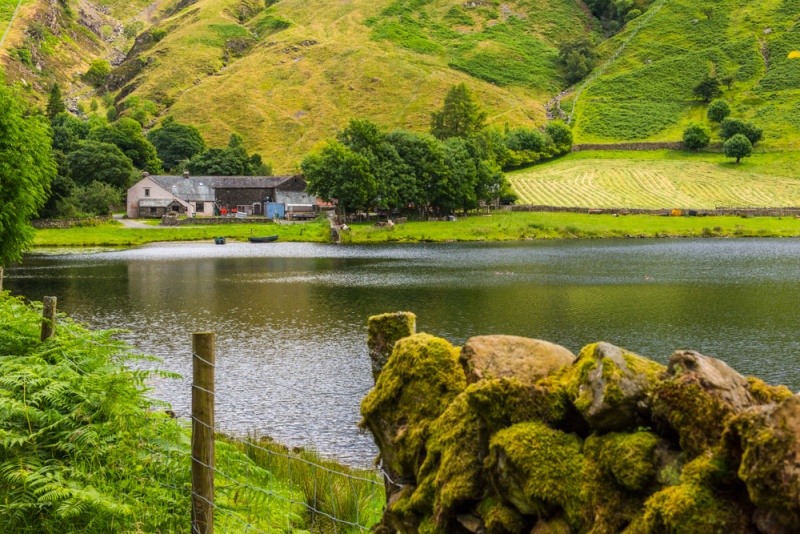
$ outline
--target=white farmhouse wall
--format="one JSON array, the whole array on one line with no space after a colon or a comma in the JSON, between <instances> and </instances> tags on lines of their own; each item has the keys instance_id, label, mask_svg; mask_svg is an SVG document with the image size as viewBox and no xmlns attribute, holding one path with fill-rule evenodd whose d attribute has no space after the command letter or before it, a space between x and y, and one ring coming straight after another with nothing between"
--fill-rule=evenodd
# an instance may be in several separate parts
<instances>
[{"instance_id":1,"label":"white farmhouse wall","mask_svg":"<svg viewBox=\"0 0 800 534\"><path fill-rule=\"evenodd\" d=\"M195 208L188 203L176 197L170 192L161 187L150 178L145 177L128 189L127 194L126 212L128 218L137 218L139 211L139 200L148 198L153 199L175 199L187 209L187 215L191 216ZM145 188L150 190L149 196L145 196Z\"/></svg>"}]
</instances>

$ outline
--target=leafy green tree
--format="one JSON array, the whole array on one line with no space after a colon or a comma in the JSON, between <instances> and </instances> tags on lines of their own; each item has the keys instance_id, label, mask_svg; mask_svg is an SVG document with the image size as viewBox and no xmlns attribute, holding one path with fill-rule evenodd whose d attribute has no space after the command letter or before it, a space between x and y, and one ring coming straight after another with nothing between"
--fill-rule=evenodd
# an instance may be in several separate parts
<instances>
[{"instance_id":1,"label":"leafy green tree","mask_svg":"<svg viewBox=\"0 0 800 534\"><path fill-rule=\"evenodd\" d=\"M82 77L85 82L95 87L100 87L106 80L112 69L110 63L106 60L99 59L92 61L88 70Z\"/></svg>"},{"instance_id":2,"label":"leafy green tree","mask_svg":"<svg viewBox=\"0 0 800 534\"><path fill-rule=\"evenodd\" d=\"M165 168L173 172L181 171L182 164L198 154L202 153L206 147L204 139L195 127L178 123L172 117L168 117L159 128L152 130L147 134L147 138L154 146Z\"/></svg>"},{"instance_id":3,"label":"leafy green tree","mask_svg":"<svg viewBox=\"0 0 800 534\"><path fill-rule=\"evenodd\" d=\"M88 185L78 188L76 192L82 211L87 214L97 215L102 216L111 214L112 210L122 204L122 196L119 190L106 183L97 181L93 181Z\"/></svg>"},{"instance_id":4,"label":"leafy green tree","mask_svg":"<svg viewBox=\"0 0 800 534\"><path fill-rule=\"evenodd\" d=\"M763 130L759 128L751 122L746 122L737 118L727 118L722 121L720 128L720 137L724 139L728 139L738 134L742 134L746 136L750 142L754 145L763 139Z\"/></svg>"},{"instance_id":5,"label":"leafy green tree","mask_svg":"<svg viewBox=\"0 0 800 534\"><path fill-rule=\"evenodd\" d=\"M66 156L66 165L70 176L77 185L88 185L95 181L105 183L119 189L129 188L134 167L131 161L116 145L92 140L80 141L74 150Z\"/></svg>"},{"instance_id":6,"label":"leafy green tree","mask_svg":"<svg viewBox=\"0 0 800 534\"><path fill-rule=\"evenodd\" d=\"M20 99L0 79L0 268L20 259L22 251L31 243L33 231L29 224L30 219L35 216L47 199L51 179L56 175L56 167L52 153L49 127L44 116L29 115L20 103Z\"/></svg>"},{"instance_id":7,"label":"leafy green tree","mask_svg":"<svg viewBox=\"0 0 800 534\"><path fill-rule=\"evenodd\" d=\"M375 176L371 173L369 160L364 156L353 151L343 144L337 141L332 141L325 145L319 153L309 155L303 161L301 166L308 185L307 190L326 201L336 200L338 207L346 213L365 209L373 205L378 191L378 186Z\"/></svg>"},{"instance_id":8,"label":"leafy green tree","mask_svg":"<svg viewBox=\"0 0 800 534\"><path fill-rule=\"evenodd\" d=\"M272 171L271 165L263 163L261 156L256 153L248 155L241 136L235 133L230 136L228 146L223 149L213 148L195 155L185 164L192 174L216 176L248 176L269 175Z\"/></svg>"},{"instance_id":9,"label":"leafy green tree","mask_svg":"<svg viewBox=\"0 0 800 534\"><path fill-rule=\"evenodd\" d=\"M721 84L718 79L714 76L707 74L693 89L694 96L702 99L706 102L710 102L711 100L722 96Z\"/></svg>"},{"instance_id":10,"label":"leafy green tree","mask_svg":"<svg viewBox=\"0 0 800 534\"><path fill-rule=\"evenodd\" d=\"M449 88L445 98L443 108L432 113L431 128L431 134L438 139L443 140L453 137L467 138L483 129L485 125L487 114L483 111L480 103L464 82Z\"/></svg>"},{"instance_id":11,"label":"leafy green tree","mask_svg":"<svg viewBox=\"0 0 800 534\"><path fill-rule=\"evenodd\" d=\"M64 112L56 115L51 120L53 139L52 145L53 149L66 153L74 149L78 142L87 138L90 128L90 122L79 119L68 113Z\"/></svg>"},{"instance_id":12,"label":"leafy green tree","mask_svg":"<svg viewBox=\"0 0 800 534\"><path fill-rule=\"evenodd\" d=\"M713 122L720 123L730 115L731 111L729 104L724 100L718 99L711 102L707 111L707 118Z\"/></svg>"},{"instance_id":13,"label":"leafy green tree","mask_svg":"<svg viewBox=\"0 0 800 534\"><path fill-rule=\"evenodd\" d=\"M478 185L478 171L475 160L472 156L465 140L457 137L452 137L443 142L444 148L445 160L450 172L446 186L437 191L434 200L433 205L443 212L448 213L460 209L464 211L477 207L477 199L476 189Z\"/></svg>"},{"instance_id":14,"label":"leafy green tree","mask_svg":"<svg viewBox=\"0 0 800 534\"><path fill-rule=\"evenodd\" d=\"M565 68L567 75L567 79L569 83L575 83L586 77L595 65L596 57L596 45L593 39L586 35L581 35L573 39L562 42L559 46L559 60Z\"/></svg>"},{"instance_id":15,"label":"leafy green tree","mask_svg":"<svg viewBox=\"0 0 800 534\"><path fill-rule=\"evenodd\" d=\"M560 154L567 153L571 151L573 143L573 136L572 131L568 125L560 121L552 121L545 127L545 132L552 140L556 148L557 153Z\"/></svg>"},{"instance_id":16,"label":"leafy green tree","mask_svg":"<svg viewBox=\"0 0 800 534\"><path fill-rule=\"evenodd\" d=\"M50 90L47 107L47 115L51 120L57 115L66 111L66 107L64 103L60 87L58 83L53 83Z\"/></svg>"},{"instance_id":17,"label":"leafy green tree","mask_svg":"<svg viewBox=\"0 0 800 534\"><path fill-rule=\"evenodd\" d=\"M539 131L529 128L517 128L509 131L506 137L506 145L508 149L518 151L527 150L537 152L543 151L546 145L547 141L544 135Z\"/></svg>"},{"instance_id":18,"label":"leafy green tree","mask_svg":"<svg viewBox=\"0 0 800 534\"><path fill-rule=\"evenodd\" d=\"M141 124L130 118L124 117L113 123L93 128L89 132L88 139L96 142L115 144L131 160L136 168L155 174L162 172L162 166L155 148L144 136Z\"/></svg>"},{"instance_id":19,"label":"leafy green tree","mask_svg":"<svg viewBox=\"0 0 800 534\"><path fill-rule=\"evenodd\" d=\"M683 134L683 140L685 148L694 149L701 149L707 147L710 142L710 131L706 126L699 124L693 123L686 128Z\"/></svg>"},{"instance_id":20,"label":"leafy green tree","mask_svg":"<svg viewBox=\"0 0 800 534\"><path fill-rule=\"evenodd\" d=\"M404 164L404 175L408 177L404 183L408 188L403 193L409 203L414 203L423 211L431 206L436 193L448 179L450 173L442 144L432 136L404 131L395 131L387 134L387 141L392 145Z\"/></svg>"},{"instance_id":21,"label":"leafy green tree","mask_svg":"<svg viewBox=\"0 0 800 534\"><path fill-rule=\"evenodd\" d=\"M752 144L746 136L742 134L737 134L726 140L723 146L723 150L726 157L736 159L736 164L740 164L740 160L751 155L753 148Z\"/></svg>"}]
</instances>

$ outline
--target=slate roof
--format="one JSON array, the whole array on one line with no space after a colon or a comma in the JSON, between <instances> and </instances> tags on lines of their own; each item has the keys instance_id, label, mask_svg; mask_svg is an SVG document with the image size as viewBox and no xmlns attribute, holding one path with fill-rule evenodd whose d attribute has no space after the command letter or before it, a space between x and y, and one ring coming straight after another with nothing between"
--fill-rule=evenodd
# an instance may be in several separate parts
<instances>
[{"instance_id":1,"label":"slate roof","mask_svg":"<svg viewBox=\"0 0 800 534\"><path fill-rule=\"evenodd\" d=\"M210 177L191 177L187 179L182 176L150 176L150 179L166 190L170 192L177 197L186 201L204 201L213 202L215 199L213 186L210 182Z\"/></svg>"}]
</instances>

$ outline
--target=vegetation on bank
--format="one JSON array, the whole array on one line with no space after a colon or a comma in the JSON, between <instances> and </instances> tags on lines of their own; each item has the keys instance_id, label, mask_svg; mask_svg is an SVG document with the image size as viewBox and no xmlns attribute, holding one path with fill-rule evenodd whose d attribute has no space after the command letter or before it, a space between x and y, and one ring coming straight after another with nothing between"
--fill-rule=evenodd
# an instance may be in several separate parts
<instances>
[{"instance_id":1,"label":"vegetation on bank","mask_svg":"<svg viewBox=\"0 0 800 534\"><path fill-rule=\"evenodd\" d=\"M582 213L518 212L494 212L490 214L474 214L456 221L413 221L389 227L379 227L372 223L353 223L341 234L343 243L362 243L480 241L505 241L539 239L660 237L800 237L800 219L785 217L668 217L649 215L614 216L609 214L593 215ZM328 220L318 220L310 223L289 225L255 224L208 225L130 229L115 223L66 229L37 229L34 245L40 247L74 247L129 246L160 242L193 241L210 241L217 236L224 235L232 241L246 241L249 236L279 235L279 242L329 242Z\"/></svg>"},{"instance_id":2,"label":"vegetation on bank","mask_svg":"<svg viewBox=\"0 0 800 534\"><path fill-rule=\"evenodd\" d=\"M4 532L29 533L190 532L191 503L190 450L191 429L188 421L171 418L166 405L148 397L147 381L154 378L169 379L173 374L132 369L128 364L148 358L134 355L129 347L115 339L113 331L91 331L61 316L56 337L40 342L41 306L1 293L0 298L0 506L0 521ZM216 441L216 522L226 532L244 532L250 526L273 532L329 532L333 527L323 514L309 514L309 506L338 519L367 526L377 521L385 498L374 472L353 470L305 451L291 451L266 439L242 440L218 434Z\"/></svg>"}]
</instances>

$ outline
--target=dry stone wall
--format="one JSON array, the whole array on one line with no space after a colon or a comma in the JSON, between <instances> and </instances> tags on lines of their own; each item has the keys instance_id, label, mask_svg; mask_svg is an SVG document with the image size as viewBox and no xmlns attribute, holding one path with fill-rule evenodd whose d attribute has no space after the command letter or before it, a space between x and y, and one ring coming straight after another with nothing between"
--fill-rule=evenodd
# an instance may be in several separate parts
<instances>
[{"instance_id":1,"label":"dry stone wall","mask_svg":"<svg viewBox=\"0 0 800 534\"><path fill-rule=\"evenodd\" d=\"M608 343L592 343L576 355L553 343L510 336L483 336L472 338L459 348L440 338L415 332L414 314L394 313L369 319L369 343L377 384L362 402L362 426L371 432L380 450L379 461L386 475L387 504L377 533L535 534L544 533L743 533L784 534L800 532L800 396L752 377L744 377L723 362L692 351L675 351L667 367Z\"/></svg>"}]
</instances>

